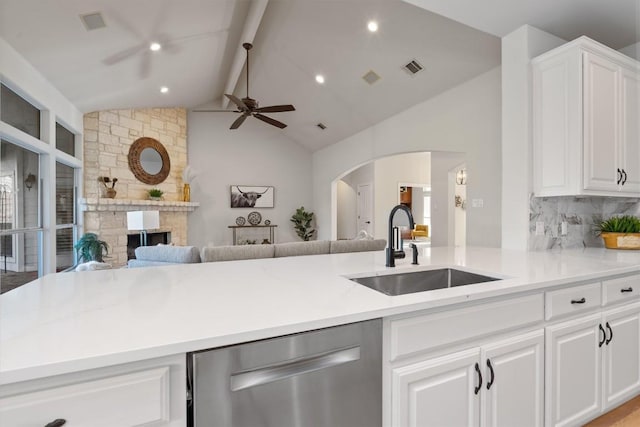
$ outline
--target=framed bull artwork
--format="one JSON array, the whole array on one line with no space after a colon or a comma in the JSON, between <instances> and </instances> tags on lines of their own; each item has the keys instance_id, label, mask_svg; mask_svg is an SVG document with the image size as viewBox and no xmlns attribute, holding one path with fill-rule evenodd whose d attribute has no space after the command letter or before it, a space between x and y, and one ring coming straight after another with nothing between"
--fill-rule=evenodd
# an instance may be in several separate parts
<instances>
[{"instance_id":1,"label":"framed bull artwork","mask_svg":"<svg viewBox=\"0 0 640 427\"><path fill-rule=\"evenodd\" d=\"M235 185L230 185L230 204L231 208L274 208L274 186L257 186Z\"/></svg>"}]
</instances>

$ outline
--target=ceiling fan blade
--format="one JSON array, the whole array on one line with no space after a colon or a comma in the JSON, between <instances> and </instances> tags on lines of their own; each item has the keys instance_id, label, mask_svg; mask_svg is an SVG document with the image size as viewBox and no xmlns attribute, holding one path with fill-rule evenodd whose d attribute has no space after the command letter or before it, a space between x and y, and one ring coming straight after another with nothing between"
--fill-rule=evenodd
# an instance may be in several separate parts
<instances>
[{"instance_id":1,"label":"ceiling fan blade","mask_svg":"<svg viewBox=\"0 0 640 427\"><path fill-rule=\"evenodd\" d=\"M192 112L226 112L239 113L242 111L236 110L225 110L207 109L193 109Z\"/></svg>"},{"instance_id":2,"label":"ceiling fan blade","mask_svg":"<svg viewBox=\"0 0 640 427\"><path fill-rule=\"evenodd\" d=\"M120 62L148 48L147 44L139 44L139 45L123 50L107 57L102 60L102 63L108 66L110 66Z\"/></svg>"},{"instance_id":3,"label":"ceiling fan blade","mask_svg":"<svg viewBox=\"0 0 640 427\"><path fill-rule=\"evenodd\" d=\"M143 52L143 57L142 55L141 62L139 72L140 78L144 80L145 79L146 79L150 76L151 72L151 59L150 50L149 52L148 50Z\"/></svg>"},{"instance_id":4,"label":"ceiling fan blade","mask_svg":"<svg viewBox=\"0 0 640 427\"><path fill-rule=\"evenodd\" d=\"M246 119L249 115L250 114L247 113L243 114L237 119L233 122L230 128L232 130L237 129Z\"/></svg>"},{"instance_id":5,"label":"ceiling fan blade","mask_svg":"<svg viewBox=\"0 0 640 427\"><path fill-rule=\"evenodd\" d=\"M281 129L282 129L288 126L287 125L281 122L271 118L255 112L254 117L256 118L267 123L277 127Z\"/></svg>"},{"instance_id":6,"label":"ceiling fan blade","mask_svg":"<svg viewBox=\"0 0 640 427\"><path fill-rule=\"evenodd\" d=\"M240 110L244 111L248 111L249 109L245 103L241 100L233 95L227 94L224 95L235 104L237 105Z\"/></svg>"},{"instance_id":7,"label":"ceiling fan blade","mask_svg":"<svg viewBox=\"0 0 640 427\"><path fill-rule=\"evenodd\" d=\"M258 112L265 112L267 113L278 112L295 111L295 107L292 105L276 105L274 106L270 106L258 108L253 111Z\"/></svg>"}]
</instances>

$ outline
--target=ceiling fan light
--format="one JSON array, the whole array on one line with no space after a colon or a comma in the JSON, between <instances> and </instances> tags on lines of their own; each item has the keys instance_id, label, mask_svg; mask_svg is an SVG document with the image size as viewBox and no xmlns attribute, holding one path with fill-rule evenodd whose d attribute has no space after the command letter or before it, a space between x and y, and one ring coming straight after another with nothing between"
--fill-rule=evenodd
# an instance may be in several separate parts
<instances>
[{"instance_id":1,"label":"ceiling fan light","mask_svg":"<svg viewBox=\"0 0 640 427\"><path fill-rule=\"evenodd\" d=\"M315 79L317 83L322 84L325 82L325 79L323 75L318 74L318 75L315 76Z\"/></svg>"},{"instance_id":2,"label":"ceiling fan light","mask_svg":"<svg viewBox=\"0 0 640 427\"><path fill-rule=\"evenodd\" d=\"M152 42L149 47L150 50L153 51L159 51L162 47L162 45L160 43L156 42Z\"/></svg>"}]
</instances>

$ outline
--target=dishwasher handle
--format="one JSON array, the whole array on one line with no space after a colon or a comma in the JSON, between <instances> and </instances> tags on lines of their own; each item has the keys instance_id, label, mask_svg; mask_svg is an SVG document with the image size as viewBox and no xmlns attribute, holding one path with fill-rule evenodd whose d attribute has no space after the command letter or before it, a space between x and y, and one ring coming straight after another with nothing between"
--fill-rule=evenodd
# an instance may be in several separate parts
<instances>
[{"instance_id":1,"label":"dishwasher handle","mask_svg":"<svg viewBox=\"0 0 640 427\"><path fill-rule=\"evenodd\" d=\"M230 378L230 385L231 391L238 391L256 386L331 367L358 360L360 359L360 347L357 346L329 352L317 354L310 356L281 363L275 364L254 370L244 371L232 374Z\"/></svg>"}]
</instances>

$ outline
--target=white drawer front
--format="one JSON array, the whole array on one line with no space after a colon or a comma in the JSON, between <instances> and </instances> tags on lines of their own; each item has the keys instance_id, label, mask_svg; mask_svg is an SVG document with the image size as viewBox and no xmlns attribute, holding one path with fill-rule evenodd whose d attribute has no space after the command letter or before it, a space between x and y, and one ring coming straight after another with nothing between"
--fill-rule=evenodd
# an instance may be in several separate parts
<instances>
[{"instance_id":1,"label":"white drawer front","mask_svg":"<svg viewBox=\"0 0 640 427\"><path fill-rule=\"evenodd\" d=\"M602 282L602 291L603 305L607 305L620 302L633 300L639 296L640 296L640 275L635 275L616 279L608 280Z\"/></svg>"},{"instance_id":2,"label":"white drawer front","mask_svg":"<svg viewBox=\"0 0 640 427\"><path fill-rule=\"evenodd\" d=\"M599 282L590 284L552 291L546 293L546 320L551 320L563 316L587 311L601 306L601 286Z\"/></svg>"},{"instance_id":3,"label":"white drawer front","mask_svg":"<svg viewBox=\"0 0 640 427\"><path fill-rule=\"evenodd\" d=\"M65 427L75 427L90 426L94 427L135 426L144 424L169 422L169 367L164 367L92 381L85 382L7 397L0 399L0 419L3 425L15 427L43 426L56 419L66 419Z\"/></svg>"},{"instance_id":4,"label":"white drawer front","mask_svg":"<svg viewBox=\"0 0 640 427\"><path fill-rule=\"evenodd\" d=\"M391 360L436 347L462 341L484 335L523 326L542 321L544 316L543 299L543 294L537 294L516 298L431 314L392 321L390 326L391 346Z\"/></svg>"}]
</instances>

